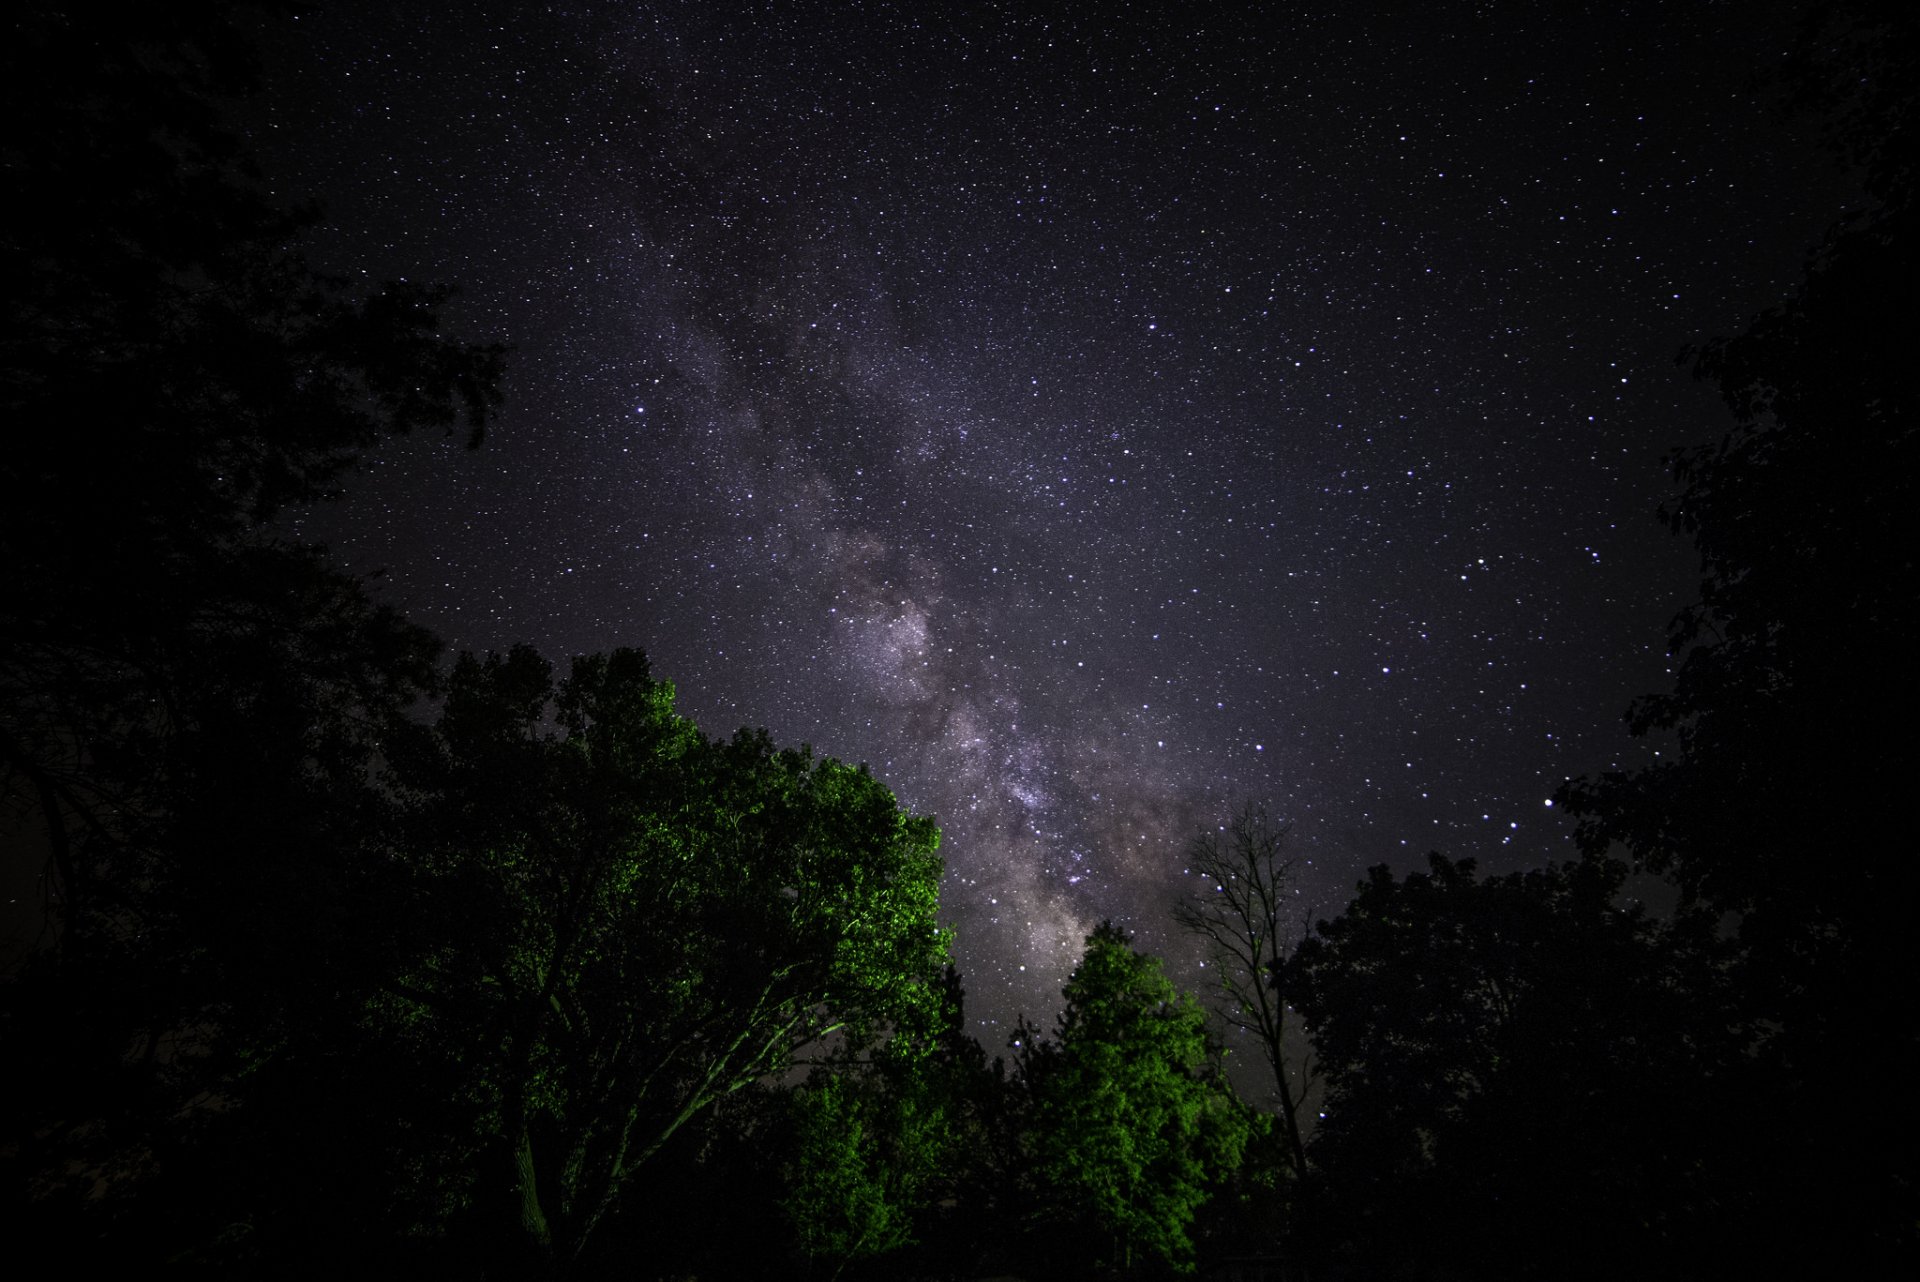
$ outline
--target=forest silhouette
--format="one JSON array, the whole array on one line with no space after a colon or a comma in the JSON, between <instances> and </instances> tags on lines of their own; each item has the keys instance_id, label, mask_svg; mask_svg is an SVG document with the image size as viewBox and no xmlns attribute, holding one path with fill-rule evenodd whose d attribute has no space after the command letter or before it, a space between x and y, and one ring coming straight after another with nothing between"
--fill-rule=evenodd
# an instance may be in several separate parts
<instances>
[{"instance_id":1,"label":"forest silhouette","mask_svg":"<svg viewBox=\"0 0 1920 1282\"><path fill-rule=\"evenodd\" d=\"M10 205L3 247L6 445L0 452L0 752L8 864L28 867L44 909L0 982L0 1205L16 1254L219 1276L1110 1278L1465 1279L1869 1274L1917 1259L1915 864L1893 822L1913 761L1916 511L1912 386L1896 324L1911 280L1913 20L1870 5L1816 16L1782 81L1865 179L1871 205L1835 225L1790 300L1687 358L1725 394L1732 425L1671 458L1680 493L1663 518L1701 553L1701 589L1671 628L1676 684L1635 704L1629 724L1672 743L1656 767L1575 780L1555 799L1579 819L1577 859L1499 876L1436 853L1419 873L1376 868L1329 920L1286 920L1287 833L1253 808L1194 840L1194 864L1215 888L1173 919L1223 958L1217 990L1189 995L1111 922L1089 935L1056 1024L981 1047L938 915L939 833L866 772L751 731L713 740L674 710L674 691L634 649L554 663L530 649L456 656L275 519L349 485L355 461L394 435L434 430L481 449L511 354L442 332L447 290L397 282L362 290L313 270L292 247L317 213L276 207L223 118L226 102L257 87L253 51L218 11L163 5L123 17L111 39L38 5L8 55ZM1225 1029L1258 1039L1273 1097L1243 1099L1223 1069ZM1667 879L1678 906L1657 916L1624 895L1629 875Z\"/></svg>"}]
</instances>

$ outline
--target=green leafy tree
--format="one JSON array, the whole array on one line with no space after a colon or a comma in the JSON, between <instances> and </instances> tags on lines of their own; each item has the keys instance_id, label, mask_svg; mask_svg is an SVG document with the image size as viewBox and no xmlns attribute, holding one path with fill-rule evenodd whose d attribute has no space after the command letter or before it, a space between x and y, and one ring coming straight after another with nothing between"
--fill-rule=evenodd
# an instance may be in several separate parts
<instances>
[{"instance_id":1,"label":"green leafy tree","mask_svg":"<svg viewBox=\"0 0 1920 1282\"><path fill-rule=\"evenodd\" d=\"M1060 1246L1099 1261L1103 1271L1124 1274L1147 1268L1191 1272L1195 1257L1190 1228L1214 1181L1239 1164L1249 1124L1225 1082L1202 1008L1165 978L1159 959L1134 950L1125 931L1105 921L1087 939L1085 952L1063 992L1067 1002L1052 1042L1036 1042L1023 1030L1019 1071L1032 1099L1031 1136L1038 1223Z\"/></svg>"},{"instance_id":2,"label":"green leafy tree","mask_svg":"<svg viewBox=\"0 0 1920 1282\"><path fill-rule=\"evenodd\" d=\"M885 1038L868 1048L845 1042L793 1096L797 1136L794 1157L787 1165L789 1192L784 1205L803 1256L834 1266L835 1276L854 1262L892 1254L900 1267L909 1267L910 1257L940 1261L979 1253L978 1201L992 1175L985 1158L989 1096L1005 1086L987 1070L981 1048L964 1030L964 994L957 971L949 964L930 995L887 1029Z\"/></svg>"},{"instance_id":3,"label":"green leafy tree","mask_svg":"<svg viewBox=\"0 0 1920 1282\"><path fill-rule=\"evenodd\" d=\"M878 1090L873 1083L845 1074L817 1074L793 1096L798 1143L788 1170L788 1194L783 1204L804 1257L833 1264L835 1278L852 1261L886 1254L913 1243L918 1197L939 1161L938 1118L918 1111L915 1098Z\"/></svg>"},{"instance_id":4,"label":"green leafy tree","mask_svg":"<svg viewBox=\"0 0 1920 1282\"><path fill-rule=\"evenodd\" d=\"M522 1249L561 1268L574 1266L639 1169L691 1119L723 1098L788 1069L798 1052L837 1034L858 1043L930 1000L947 941L934 922L940 866L933 823L905 814L867 771L773 747L762 732L712 742L672 711L672 691L634 650L583 658L556 684L546 662L527 648L456 664L440 725L402 769L418 791L420 899L441 913L420 963L390 990L381 1015L456 1082L472 1108L470 1134L454 1137L436 1172L453 1200L472 1196L481 1215L508 1210ZM471 1190L460 1187L468 1168L480 1173Z\"/></svg>"}]
</instances>

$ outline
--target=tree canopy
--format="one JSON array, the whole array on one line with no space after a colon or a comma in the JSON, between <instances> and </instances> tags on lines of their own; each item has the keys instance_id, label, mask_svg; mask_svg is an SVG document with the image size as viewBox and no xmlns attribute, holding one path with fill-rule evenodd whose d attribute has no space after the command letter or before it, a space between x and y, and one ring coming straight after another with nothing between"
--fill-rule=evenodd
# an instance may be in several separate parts
<instances>
[{"instance_id":1,"label":"tree canopy","mask_svg":"<svg viewBox=\"0 0 1920 1282\"><path fill-rule=\"evenodd\" d=\"M672 711L672 691L634 650L578 659L560 682L530 648L456 663L439 726L400 760L418 835L406 845L429 943L380 1001L380 1013L455 1079L474 1116L470 1145L451 1152L449 1180L480 1172L476 1189L512 1189L511 1212L529 1251L577 1260L631 1177L686 1121L724 1096L785 1071L797 1052L836 1034L862 1040L931 1001L948 942L934 920L940 869L933 823L905 814L866 770L774 747L762 732L712 742Z\"/></svg>"},{"instance_id":2,"label":"tree canopy","mask_svg":"<svg viewBox=\"0 0 1920 1282\"><path fill-rule=\"evenodd\" d=\"M9 178L35 198L12 203L0 245L0 390L10 441L0 460L0 555L11 575L0 609L0 766L47 836L49 929L75 961L173 937L204 898L259 871L248 850L332 839L292 820L361 778L383 722L433 685L436 643L309 549L283 538L268 522L286 506L321 498L367 447L395 434L462 423L475 443L499 400L502 351L440 334L443 289L398 283L361 291L313 270L291 246L313 211L286 211L271 202L221 113L256 77L250 50L218 6L133 14L107 28L64 7L33 5L13 33L20 75L7 77L9 119L34 121L7 142Z\"/></svg>"},{"instance_id":3,"label":"tree canopy","mask_svg":"<svg viewBox=\"0 0 1920 1282\"><path fill-rule=\"evenodd\" d=\"M1561 793L1589 853L1623 850L1643 868L1671 877L1688 900L1729 915L1743 946L1742 985L1762 1025L1777 1098L1823 1093L1837 1064L1855 1085L1845 1118L1794 1111L1783 1123L1779 1152L1795 1154L1794 1211L1830 1228L1831 1251L1887 1256L1915 1250L1920 1112L1907 1085L1920 1073L1920 1042L1911 1019L1885 1013L1920 1009L1920 977L1907 916L1920 884L1900 806L1918 764L1910 722L1920 691L1905 647L1920 618L1914 555L1920 539L1915 395L1899 324L1914 271L1913 110L1917 44L1912 6L1865 3L1816 6L1782 74L1800 110L1819 124L1861 177L1867 201L1831 228L1794 294L1743 330L1693 352L1697 374L1718 385L1734 421L1718 438L1677 451L1670 460L1681 491L1664 516L1700 552L1699 597L1673 620L1668 643L1677 660L1674 687L1639 700L1628 714L1633 731L1667 740L1659 764L1571 781Z\"/></svg>"},{"instance_id":4,"label":"tree canopy","mask_svg":"<svg viewBox=\"0 0 1920 1282\"><path fill-rule=\"evenodd\" d=\"M937 913L939 833L864 769L775 744L764 730L709 739L634 648L554 664L529 647L440 664L440 644L279 524L334 489L379 441L428 429L476 446L499 402L504 352L442 333L449 292L405 281L357 287L314 270L294 248L316 213L275 203L221 116L257 73L224 6L150 6L101 26L76 7L35 3L13 24L4 164L19 190L0 236L0 565L0 754L10 853L45 861L46 930L0 989L1 1213L88 1268L126 1254L139 1266L251 1277L368 1272L766 1277L783 1269L947 1278L1005 1260L1056 1277L1190 1273L1218 1243L1202 1205L1269 1240L1277 1223L1347 1276L1462 1277L1876 1273L1915 1250L1919 984L1906 917L1917 877L1894 821L1912 769L1915 439L1897 317L1912 270L1912 16L1894 5L1823 6L1787 66L1865 176L1872 206L1835 228L1794 299L1693 357L1734 411L1727 432L1672 457L1680 492L1666 517L1701 553L1700 598L1674 621L1675 687L1635 705L1632 726L1673 743L1661 765L1569 784L1585 860L1497 876L1434 854L1423 872L1373 868L1344 912L1289 941L1284 833L1253 810L1189 851L1208 888L1178 919L1212 947L1229 1022L1257 1037L1275 1075L1284 1129L1234 1099L1200 1005L1111 921L1091 933L1050 1036L1020 1022L1011 1071L972 1040ZM1309 1148L1285 1043L1294 1015L1308 1026L1328 1090ZM1629 871L1672 878L1682 907L1659 919L1625 896Z\"/></svg>"},{"instance_id":5,"label":"tree canopy","mask_svg":"<svg viewBox=\"0 0 1920 1282\"><path fill-rule=\"evenodd\" d=\"M1732 1079L1743 1045L1724 972L1724 948L1697 915L1663 923L1617 901L1625 866L1596 860L1482 879L1472 863L1432 855L1428 871L1397 878L1384 866L1373 869L1348 908L1303 941L1279 974L1309 1025L1326 1084L1325 1112L1312 1150L1323 1177L1307 1235L1360 1257L1402 1254L1409 1241L1442 1273L1450 1266L1489 1276L1601 1276L1632 1261L1658 1257L1672 1264L1710 1218L1723 1170L1705 1171L1699 1159L1720 1144L1705 1104Z\"/></svg>"},{"instance_id":6,"label":"tree canopy","mask_svg":"<svg viewBox=\"0 0 1920 1282\"><path fill-rule=\"evenodd\" d=\"M85 1207L103 1183L121 1194L155 1171L193 1167L187 1149L235 1142L228 1123L291 1064L336 1038L388 925L376 866L361 862L389 806L372 781L383 741L436 681L437 641L271 522L289 506L324 496L369 445L401 432L460 427L476 440L498 402L503 353L440 333L445 291L410 284L358 289L311 269L292 244L313 213L276 206L222 116L256 76L248 46L220 6L170 6L100 18L74 7L33 4L12 20L4 104L15 127L3 149L13 200L0 238L0 396L9 438L0 460L0 561L9 568L0 608L0 757L11 858L40 862L44 928L6 991L8 1097L21 1113L0 1151L42 1206ZM191 1236L205 1211L153 1197L139 1213Z\"/></svg>"},{"instance_id":7,"label":"tree canopy","mask_svg":"<svg viewBox=\"0 0 1920 1282\"><path fill-rule=\"evenodd\" d=\"M1038 1185L1048 1193L1037 1214L1051 1234L1060 1234L1070 1254L1090 1255L1120 1273L1151 1263L1189 1272L1193 1266L1192 1221L1212 1182L1238 1165L1247 1135L1247 1121L1227 1087L1202 1007L1168 980L1157 957L1134 950L1126 932L1105 921L1087 938L1085 952L1063 992L1066 1002L1052 1042L1026 1042L1020 1064L1035 1107L1033 1158Z\"/></svg>"}]
</instances>

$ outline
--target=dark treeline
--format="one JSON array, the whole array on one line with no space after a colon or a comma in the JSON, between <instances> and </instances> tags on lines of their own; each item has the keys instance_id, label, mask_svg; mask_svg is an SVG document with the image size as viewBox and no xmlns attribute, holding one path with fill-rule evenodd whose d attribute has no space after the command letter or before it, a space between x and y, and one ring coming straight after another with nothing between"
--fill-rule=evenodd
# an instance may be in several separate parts
<instances>
[{"instance_id":1,"label":"dark treeline","mask_svg":"<svg viewBox=\"0 0 1920 1282\"><path fill-rule=\"evenodd\" d=\"M673 711L673 690L631 649L555 665L531 650L456 656L274 523L291 506L326 499L361 454L395 433L442 430L475 447L499 401L506 353L441 334L444 292L399 284L356 291L311 269L292 248L315 214L273 207L220 122L223 102L253 87L250 51L225 21L191 5L120 14L111 36L53 6L19 21L9 59L3 353L7 445L0 452L0 749L8 865L26 867L45 910L0 983L0 1208L17 1255L41 1244L70 1264L228 1275L1019 1277L1553 1278L1876 1274L1915 1258L1919 1004L1910 927L1915 865L1891 822L1912 762L1915 505L1911 391L1893 327L1912 279L1911 20L1862 11L1816 15L1784 79L1866 177L1873 205L1835 227L1791 301L1692 357L1726 394L1734 425L1673 459L1681 491L1666 519L1702 553L1700 601L1675 620L1676 687L1633 708L1634 729L1671 738L1662 766L1569 784L1582 855L1566 865L1494 877L1436 854L1422 873L1372 872L1342 913L1311 925L1291 919L1285 831L1250 809L1193 844L1204 892L1175 914L1213 953L1217 988L1196 1000L1111 924L1089 936L1056 1025L979 1046L937 921L938 833L860 769L747 732L712 740ZM1270 1093L1242 1098L1223 1072L1222 1032L1257 1048ZM1622 895L1630 873L1669 879L1679 907L1655 917Z\"/></svg>"}]
</instances>

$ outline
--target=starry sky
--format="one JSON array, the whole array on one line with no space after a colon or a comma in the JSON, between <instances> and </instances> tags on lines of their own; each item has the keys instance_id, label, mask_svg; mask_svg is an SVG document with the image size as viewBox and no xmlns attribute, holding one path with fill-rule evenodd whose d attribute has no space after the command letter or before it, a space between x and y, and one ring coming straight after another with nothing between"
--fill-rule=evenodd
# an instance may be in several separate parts
<instances>
[{"instance_id":1,"label":"starry sky","mask_svg":"<svg viewBox=\"0 0 1920 1282\"><path fill-rule=\"evenodd\" d=\"M1565 777L1650 759L1620 721L1627 701L1665 681L1664 623L1692 591L1693 553L1658 525L1667 449L1723 432L1727 415L1674 358L1779 299L1852 191L1806 130L1782 123L1764 79L1791 42L1791 6L1526 3L1415 5L686 4L439 5L336 3L266 29L268 88L244 119L277 196L325 204L308 254L342 275L457 281L454 328L514 345L506 411L479 453L429 439L382 448L337 503L298 522L356 570L386 569L381 595L466 649L531 641L553 656L638 645L709 734L748 724L872 769L944 832L944 904L974 1014L988 1030L1052 1011L1087 930L1111 916L1190 976L1193 957L1167 916L1191 834L1252 800L1293 822L1302 905L1337 912L1368 865L1415 866L1431 848L1501 871L1572 855L1568 825L1544 802Z\"/></svg>"}]
</instances>

